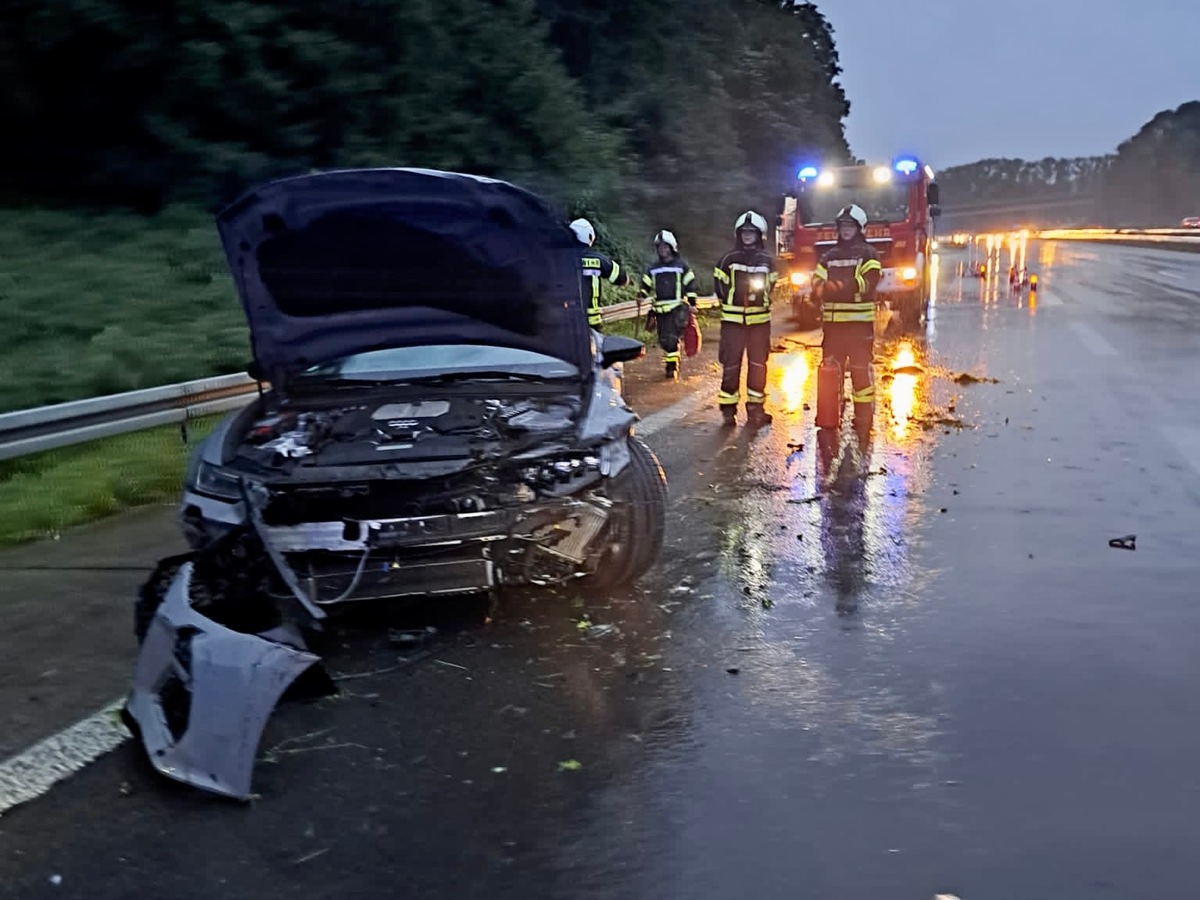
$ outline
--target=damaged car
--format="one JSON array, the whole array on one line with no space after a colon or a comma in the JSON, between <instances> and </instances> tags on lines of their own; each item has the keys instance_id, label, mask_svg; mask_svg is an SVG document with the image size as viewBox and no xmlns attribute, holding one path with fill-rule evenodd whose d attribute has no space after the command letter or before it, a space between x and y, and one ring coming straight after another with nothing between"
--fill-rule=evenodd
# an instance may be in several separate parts
<instances>
[{"instance_id":1,"label":"damaged car","mask_svg":"<svg viewBox=\"0 0 1200 900\"><path fill-rule=\"evenodd\" d=\"M667 484L655 454L634 434L637 416L621 396L620 363L643 355L641 342L590 330L580 290L577 240L546 202L519 187L493 179L419 169L327 171L273 182L248 193L217 216L217 227L250 328L259 396L226 418L193 451L181 502L181 519L191 552L162 562L141 590L135 617L140 649L124 717L160 773L225 796L247 798L260 735L277 701L308 678L328 680L305 641L331 617L364 601L493 592L505 585L548 585L578 579L602 589L632 582L652 568L662 548Z\"/></svg>"}]
</instances>

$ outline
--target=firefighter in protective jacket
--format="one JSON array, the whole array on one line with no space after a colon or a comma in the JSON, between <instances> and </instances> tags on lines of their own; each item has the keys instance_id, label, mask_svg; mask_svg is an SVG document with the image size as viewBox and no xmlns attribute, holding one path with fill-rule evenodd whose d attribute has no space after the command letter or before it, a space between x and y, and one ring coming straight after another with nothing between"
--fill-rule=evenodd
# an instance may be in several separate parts
<instances>
[{"instance_id":1,"label":"firefighter in protective jacket","mask_svg":"<svg viewBox=\"0 0 1200 900\"><path fill-rule=\"evenodd\" d=\"M864 233L868 216L860 206L853 204L840 210L836 220L837 244L822 256L813 275L814 294L822 306L823 335L822 364L818 374L818 396L817 425L823 428L836 428L840 422L845 361L849 362L856 420L869 419L873 412L875 395L872 370L876 303L875 291L882 274L878 253L867 241Z\"/></svg>"},{"instance_id":2,"label":"firefighter in protective jacket","mask_svg":"<svg viewBox=\"0 0 1200 900\"><path fill-rule=\"evenodd\" d=\"M594 227L586 218L580 218L571 222L569 226L579 240L587 249L581 252L581 281L584 299L587 306L588 323L593 329L602 330L602 322L600 301L602 280L617 286L629 284L629 278L620 265L593 247L596 235Z\"/></svg>"},{"instance_id":3,"label":"firefighter in protective jacket","mask_svg":"<svg viewBox=\"0 0 1200 900\"><path fill-rule=\"evenodd\" d=\"M764 409L768 359L771 345L770 294L777 277L774 260L765 248L767 225L765 218L756 212L747 210L735 221L735 247L723 257L714 270L715 288L721 307L721 327L719 358L723 371L718 400L725 424L734 425L740 396L742 357L747 359L747 421L752 426L769 424L773 419Z\"/></svg>"},{"instance_id":4,"label":"firefighter in protective jacket","mask_svg":"<svg viewBox=\"0 0 1200 900\"><path fill-rule=\"evenodd\" d=\"M664 230L657 233L654 238L657 260L648 267L642 277L643 292L650 298L660 346L664 353L665 377L673 379L678 378L681 339L690 317L689 307L696 306L695 273L685 259L679 255L677 238L670 231Z\"/></svg>"}]
</instances>

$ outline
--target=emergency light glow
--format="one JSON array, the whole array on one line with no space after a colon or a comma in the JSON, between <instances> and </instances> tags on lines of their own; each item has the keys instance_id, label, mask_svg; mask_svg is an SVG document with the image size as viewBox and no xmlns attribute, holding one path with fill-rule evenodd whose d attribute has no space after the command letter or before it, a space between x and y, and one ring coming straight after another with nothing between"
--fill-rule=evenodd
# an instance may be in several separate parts
<instances>
[{"instance_id":1,"label":"emergency light glow","mask_svg":"<svg viewBox=\"0 0 1200 900\"><path fill-rule=\"evenodd\" d=\"M894 169L899 172L906 175L910 175L916 171L918 167L917 161L910 159L901 159L895 163Z\"/></svg>"},{"instance_id":2,"label":"emergency light glow","mask_svg":"<svg viewBox=\"0 0 1200 900\"><path fill-rule=\"evenodd\" d=\"M801 180L804 180L817 177L819 173L817 168L812 166L807 166L799 170L797 177Z\"/></svg>"}]
</instances>

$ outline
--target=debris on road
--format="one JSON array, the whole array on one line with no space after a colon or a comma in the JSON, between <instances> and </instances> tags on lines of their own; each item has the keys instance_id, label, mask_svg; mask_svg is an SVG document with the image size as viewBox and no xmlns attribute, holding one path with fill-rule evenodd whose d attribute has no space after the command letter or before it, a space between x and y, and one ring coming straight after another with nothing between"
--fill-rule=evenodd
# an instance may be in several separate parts
<instances>
[{"instance_id":1,"label":"debris on road","mask_svg":"<svg viewBox=\"0 0 1200 900\"><path fill-rule=\"evenodd\" d=\"M593 625L587 628L585 637L589 639L599 639L618 632L616 625L608 624L602 624L600 625Z\"/></svg>"},{"instance_id":2,"label":"debris on road","mask_svg":"<svg viewBox=\"0 0 1200 900\"><path fill-rule=\"evenodd\" d=\"M437 635L437 628L429 626L423 629L404 629L390 628L387 635L389 643L396 646L418 646L426 644Z\"/></svg>"},{"instance_id":3,"label":"debris on road","mask_svg":"<svg viewBox=\"0 0 1200 900\"><path fill-rule=\"evenodd\" d=\"M1132 535L1110 539L1109 546L1113 548L1131 550L1136 550L1136 535Z\"/></svg>"},{"instance_id":4,"label":"debris on road","mask_svg":"<svg viewBox=\"0 0 1200 900\"><path fill-rule=\"evenodd\" d=\"M559 771L576 771L582 769L582 765L577 759L569 759L564 761L560 761L558 764Z\"/></svg>"},{"instance_id":5,"label":"debris on road","mask_svg":"<svg viewBox=\"0 0 1200 900\"><path fill-rule=\"evenodd\" d=\"M736 667L731 667L726 669L726 672L731 675L737 675L740 673L740 669Z\"/></svg>"},{"instance_id":6,"label":"debris on road","mask_svg":"<svg viewBox=\"0 0 1200 900\"><path fill-rule=\"evenodd\" d=\"M999 383L998 379L986 376L977 376L964 372L951 376L951 380L958 384L993 383Z\"/></svg>"}]
</instances>

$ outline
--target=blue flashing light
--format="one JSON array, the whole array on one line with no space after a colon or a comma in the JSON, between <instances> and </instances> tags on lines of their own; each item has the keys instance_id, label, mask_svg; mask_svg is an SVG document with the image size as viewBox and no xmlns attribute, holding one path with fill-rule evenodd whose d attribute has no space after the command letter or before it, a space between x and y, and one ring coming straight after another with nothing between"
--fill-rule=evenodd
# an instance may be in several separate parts
<instances>
[{"instance_id":1,"label":"blue flashing light","mask_svg":"<svg viewBox=\"0 0 1200 900\"><path fill-rule=\"evenodd\" d=\"M917 161L909 158L905 158L897 161L894 166L897 172L907 175L911 175L918 169L919 165Z\"/></svg>"},{"instance_id":2,"label":"blue flashing light","mask_svg":"<svg viewBox=\"0 0 1200 900\"><path fill-rule=\"evenodd\" d=\"M798 180L804 180L817 177L818 173L818 169L813 166L807 166L800 169L797 176Z\"/></svg>"}]
</instances>

